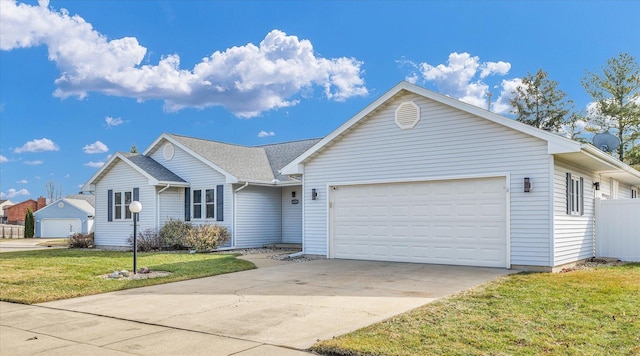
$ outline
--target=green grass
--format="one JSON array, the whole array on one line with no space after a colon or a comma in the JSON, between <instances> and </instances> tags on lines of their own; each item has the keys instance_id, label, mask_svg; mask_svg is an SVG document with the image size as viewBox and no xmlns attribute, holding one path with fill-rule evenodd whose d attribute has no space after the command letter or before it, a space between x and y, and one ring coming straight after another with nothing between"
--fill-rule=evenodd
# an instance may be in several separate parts
<instances>
[{"instance_id":1,"label":"green grass","mask_svg":"<svg viewBox=\"0 0 640 356\"><path fill-rule=\"evenodd\" d=\"M480 288L439 301L346 335L318 343L311 349L320 353L336 355L568 355L640 355L640 263L555 274L545 273L511 275L485 285Z\"/></svg>"},{"instance_id":2,"label":"green grass","mask_svg":"<svg viewBox=\"0 0 640 356\"><path fill-rule=\"evenodd\" d=\"M0 254L0 300L19 303L30 304L121 290L240 271L255 268L251 262L238 259L231 255L174 253L138 253L137 267L148 267L153 271L167 271L173 273L168 276L149 279L131 280L116 280L99 278L99 276L118 270L132 270L133 258L132 252L122 252L66 249L54 249L4 253Z\"/></svg>"}]
</instances>

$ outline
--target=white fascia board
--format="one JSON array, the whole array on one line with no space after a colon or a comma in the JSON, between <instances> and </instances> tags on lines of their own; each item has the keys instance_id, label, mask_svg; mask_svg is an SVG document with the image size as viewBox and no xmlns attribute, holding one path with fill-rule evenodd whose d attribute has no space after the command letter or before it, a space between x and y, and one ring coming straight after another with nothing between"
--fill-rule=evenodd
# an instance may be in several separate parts
<instances>
[{"instance_id":1,"label":"white fascia board","mask_svg":"<svg viewBox=\"0 0 640 356\"><path fill-rule=\"evenodd\" d=\"M164 139L183 150L206 165L210 167L226 177L226 183L238 183L238 178L233 175L200 155L165 133L162 134L155 140L151 146L144 151L144 155L148 154L152 149Z\"/></svg>"},{"instance_id":2,"label":"white fascia board","mask_svg":"<svg viewBox=\"0 0 640 356\"><path fill-rule=\"evenodd\" d=\"M640 180L640 171L637 170L623 162L607 154L594 146L587 144L582 144L582 149L584 153L609 165L614 169L612 172L626 173L632 176L637 180Z\"/></svg>"},{"instance_id":3,"label":"white fascia board","mask_svg":"<svg viewBox=\"0 0 640 356\"><path fill-rule=\"evenodd\" d=\"M367 106L353 117L326 136L320 141L306 151L284 167L280 171L282 175L300 174L304 174L303 162L312 155L334 139L339 136L367 115L392 97L400 91L404 89L407 82L400 82L373 102Z\"/></svg>"},{"instance_id":4,"label":"white fascia board","mask_svg":"<svg viewBox=\"0 0 640 356\"><path fill-rule=\"evenodd\" d=\"M157 183L153 185L162 186L166 186L168 185L172 187L189 187L191 183L187 182L183 182L165 181L156 181Z\"/></svg>"},{"instance_id":5,"label":"white fascia board","mask_svg":"<svg viewBox=\"0 0 640 356\"><path fill-rule=\"evenodd\" d=\"M109 158L96 172L82 187L83 192L84 191L91 191L91 188L95 188L95 182L100 175L106 170L108 169L115 159L120 158L122 158L122 155L118 152L117 152Z\"/></svg>"}]
</instances>

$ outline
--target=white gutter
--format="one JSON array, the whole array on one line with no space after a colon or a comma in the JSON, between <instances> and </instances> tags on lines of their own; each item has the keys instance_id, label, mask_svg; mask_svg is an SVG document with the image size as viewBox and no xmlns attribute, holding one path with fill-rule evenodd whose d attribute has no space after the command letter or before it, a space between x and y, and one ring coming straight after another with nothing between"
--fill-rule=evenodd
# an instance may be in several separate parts
<instances>
[{"instance_id":1,"label":"white gutter","mask_svg":"<svg viewBox=\"0 0 640 356\"><path fill-rule=\"evenodd\" d=\"M231 248L235 248L236 244L236 240L237 214L237 193L242 190L246 188L249 184L247 180L244 185L234 190L233 199L233 225L232 244Z\"/></svg>"},{"instance_id":2,"label":"white gutter","mask_svg":"<svg viewBox=\"0 0 640 356\"><path fill-rule=\"evenodd\" d=\"M160 226L160 194L171 186L172 185L168 184L166 186L159 191L157 192L156 197L157 197L156 200L156 226L159 230Z\"/></svg>"}]
</instances>

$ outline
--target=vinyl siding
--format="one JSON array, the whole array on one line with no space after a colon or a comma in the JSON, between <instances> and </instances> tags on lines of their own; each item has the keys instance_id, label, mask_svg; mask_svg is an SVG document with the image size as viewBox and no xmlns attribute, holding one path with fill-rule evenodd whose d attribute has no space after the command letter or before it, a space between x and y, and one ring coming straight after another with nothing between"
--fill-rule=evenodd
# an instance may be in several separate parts
<instances>
[{"instance_id":1,"label":"vinyl siding","mask_svg":"<svg viewBox=\"0 0 640 356\"><path fill-rule=\"evenodd\" d=\"M161 227L171 218L177 220L184 220L184 188L180 187L166 189L158 195L159 203L159 222L158 226ZM164 187L157 187L156 190L159 191Z\"/></svg>"},{"instance_id":2,"label":"vinyl siding","mask_svg":"<svg viewBox=\"0 0 640 356\"><path fill-rule=\"evenodd\" d=\"M554 266L565 264L594 256L594 246L593 242L594 236L593 226L594 218L594 194L592 173L578 168L558 159L555 164L554 177ZM581 177L584 179L584 215L568 215L566 204L567 195L566 180L566 173L571 173L572 176Z\"/></svg>"},{"instance_id":3,"label":"vinyl siding","mask_svg":"<svg viewBox=\"0 0 640 356\"><path fill-rule=\"evenodd\" d=\"M258 247L271 243L278 243L282 241L282 203L282 194L281 189L268 187L254 186L248 186L236 193L236 224L235 247L239 248Z\"/></svg>"},{"instance_id":4,"label":"vinyl siding","mask_svg":"<svg viewBox=\"0 0 640 356\"><path fill-rule=\"evenodd\" d=\"M192 224L217 224L227 227L233 235L233 205L232 194L233 190L231 184L225 184L226 180L225 176L191 155L180 148L174 145L175 151L173 158L170 160L165 160L162 149L165 142L160 142L155 150L149 153L152 158L170 170L190 184L191 192L194 190L216 189L216 185L224 185L224 221L216 221L215 217L211 219L192 219ZM167 216L173 216L169 214L178 214L174 217L184 220L184 188L178 188L177 193L171 193L168 190L162 193L161 204L161 213ZM160 216L160 228L166 221L166 217ZM164 195L168 193L165 200ZM171 206L164 206L167 204Z\"/></svg>"},{"instance_id":5,"label":"vinyl siding","mask_svg":"<svg viewBox=\"0 0 640 356\"><path fill-rule=\"evenodd\" d=\"M328 234L327 203L327 185L368 181L426 179L446 177L510 175L510 222L511 264L550 266L550 185L551 158L547 153L546 142L414 94L401 93L364 118L348 132L306 162L304 169L304 253L326 255ZM394 123L394 112L398 105L407 100L412 100L421 107L421 119L413 129L401 130ZM529 177L533 185L532 193L523 193L523 177ZM318 200L311 200L311 188L318 190Z\"/></svg>"},{"instance_id":6,"label":"vinyl siding","mask_svg":"<svg viewBox=\"0 0 640 356\"><path fill-rule=\"evenodd\" d=\"M133 235L133 219L126 219L107 221L107 198L108 190L112 189L115 192L133 191L133 188L139 188L139 199L143 208L139 215L138 231L140 231L151 228L156 229L156 200L155 187L148 185L147 179L142 175L125 163L118 161L102 179L96 184L95 209L96 213L94 222L95 226L94 231L95 244L99 247L129 247L128 239Z\"/></svg>"},{"instance_id":7,"label":"vinyl siding","mask_svg":"<svg viewBox=\"0 0 640 356\"><path fill-rule=\"evenodd\" d=\"M282 189L282 243L302 243L302 188L298 186L296 187L288 187ZM292 198L292 192L296 191L296 197ZM293 204L292 200L298 200L298 204Z\"/></svg>"}]
</instances>

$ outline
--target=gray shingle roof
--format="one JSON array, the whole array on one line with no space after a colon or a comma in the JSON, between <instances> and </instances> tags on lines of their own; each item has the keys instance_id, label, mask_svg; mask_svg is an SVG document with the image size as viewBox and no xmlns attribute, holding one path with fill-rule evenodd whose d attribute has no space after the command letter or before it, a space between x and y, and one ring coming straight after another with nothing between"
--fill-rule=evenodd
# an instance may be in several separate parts
<instances>
[{"instance_id":1,"label":"gray shingle roof","mask_svg":"<svg viewBox=\"0 0 640 356\"><path fill-rule=\"evenodd\" d=\"M91 194L72 194L65 196L65 199L83 200L90 204L93 208L95 205L95 195Z\"/></svg>"},{"instance_id":2,"label":"gray shingle roof","mask_svg":"<svg viewBox=\"0 0 640 356\"><path fill-rule=\"evenodd\" d=\"M284 181L288 181L292 180L288 176L279 174L279 171L285 166L322 139L317 139L311 139L274 144L269 145L259 146L264 149L269 160L271 169L277 180Z\"/></svg>"},{"instance_id":3,"label":"gray shingle roof","mask_svg":"<svg viewBox=\"0 0 640 356\"><path fill-rule=\"evenodd\" d=\"M135 153L125 153L124 156L137 166L155 179L162 182L178 182L182 183L186 182L186 181L150 157Z\"/></svg>"},{"instance_id":4,"label":"gray shingle roof","mask_svg":"<svg viewBox=\"0 0 640 356\"><path fill-rule=\"evenodd\" d=\"M288 176L279 175L279 170L321 139L304 140L260 146L250 147L213 141L172 134L166 134L207 160L240 180L271 182L275 179L282 181L292 181Z\"/></svg>"}]
</instances>

